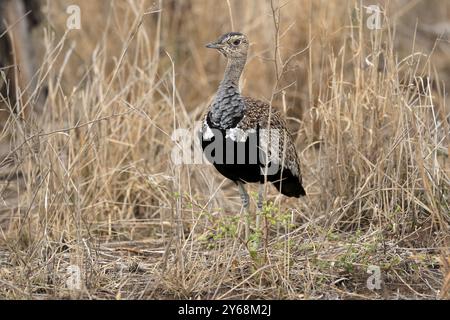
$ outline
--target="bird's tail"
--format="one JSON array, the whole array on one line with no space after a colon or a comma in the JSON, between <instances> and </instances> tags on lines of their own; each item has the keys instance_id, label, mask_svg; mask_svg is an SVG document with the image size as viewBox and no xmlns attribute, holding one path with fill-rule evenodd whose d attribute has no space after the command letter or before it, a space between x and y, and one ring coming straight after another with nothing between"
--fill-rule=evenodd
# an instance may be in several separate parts
<instances>
[{"instance_id":1,"label":"bird's tail","mask_svg":"<svg viewBox=\"0 0 450 320\"><path fill-rule=\"evenodd\" d=\"M301 178L294 176L288 169L283 173L283 177L273 181L272 182L276 189L284 195L290 197L294 197L298 198L301 196L307 195L302 185Z\"/></svg>"}]
</instances>

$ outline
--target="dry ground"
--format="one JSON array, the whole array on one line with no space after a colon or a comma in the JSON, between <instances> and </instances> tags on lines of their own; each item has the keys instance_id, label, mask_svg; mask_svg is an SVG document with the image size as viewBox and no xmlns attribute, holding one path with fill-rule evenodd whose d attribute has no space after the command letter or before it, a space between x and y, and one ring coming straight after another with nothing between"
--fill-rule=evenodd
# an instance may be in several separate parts
<instances>
[{"instance_id":1,"label":"dry ground","mask_svg":"<svg viewBox=\"0 0 450 320\"><path fill-rule=\"evenodd\" d=\"M362 299L432 299L449 297L450 277L449 229L450 213L449 112L446 83L450 81L450 1L323 1L309 0L273 1L117 1L48 1L44 9L47 22L34 33L42 64L37 77L49 94L43 114L25 120L14 114L3 124L0 193L0 298L40 299L61 298L106 299L197 298ZM242 83L244 93L269 101L285 113L298 148L308 196L299 200L282 198L268 187L265 220L269 233L260 252L247 247L237 235L241 224L238 190L207 165L174 165L170 154L179 144L170 137L177 128L193 129L215 91L225 66L222 57L203 48L203 44L232 29L245 31L252 41L251 54ZM65 30L67 5L75 3L81 7L82 30ZM381 30L367 28L367 6L376 3L382 8ZM368 269L378 266L382 281L380 289L368 290ZM22 101L23 107L31 107L34 101ZM80 271L80 285L77 290L76 271ZM6 102L1 108L12 109Z\"/></svg>"}]
</instances>

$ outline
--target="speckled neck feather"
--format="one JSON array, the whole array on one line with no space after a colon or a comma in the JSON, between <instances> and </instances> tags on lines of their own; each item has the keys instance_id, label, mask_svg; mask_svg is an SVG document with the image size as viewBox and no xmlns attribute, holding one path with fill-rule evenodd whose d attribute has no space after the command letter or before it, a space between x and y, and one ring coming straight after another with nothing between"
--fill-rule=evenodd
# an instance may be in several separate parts
<instances>
[{"instance_id":1,"label":"speckled neck feather","mask_svg":"<svg viewBox=\"0 0 450 320\"><path fill-rule=\"evenodd\" d=\"M246 63L246 55L241 58L235 58L229 59L227 65L222 82L220 84L209 115L209 120L213 128L226 129L235 127L239 121L243 118L245 109L245 104L241 96L239 88L239 81Z\"/></svg>"}]
</instances>

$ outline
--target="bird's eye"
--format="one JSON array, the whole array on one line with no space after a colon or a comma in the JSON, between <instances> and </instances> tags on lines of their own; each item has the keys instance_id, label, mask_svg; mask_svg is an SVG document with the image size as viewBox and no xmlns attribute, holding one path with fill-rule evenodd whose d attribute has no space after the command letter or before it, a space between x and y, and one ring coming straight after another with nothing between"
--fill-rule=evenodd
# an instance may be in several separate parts
<instances>
[{"instance_id":1,"label":"bird's eye","mask_svg":"<svg viewBox=\"0 0 450 320\"><path fill-rule=\"evenodd\" d=\"M238 39L233 41L233 45L237 46L240 45L241 41L241 40Z\"/></svg>"}]
</instances>

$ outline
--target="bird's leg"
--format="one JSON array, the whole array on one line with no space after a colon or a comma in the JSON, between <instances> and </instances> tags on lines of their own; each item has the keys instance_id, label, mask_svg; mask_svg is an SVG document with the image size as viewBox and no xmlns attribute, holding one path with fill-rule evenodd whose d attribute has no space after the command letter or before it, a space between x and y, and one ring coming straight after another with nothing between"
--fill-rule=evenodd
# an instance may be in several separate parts
<instances>
[{"instance_id":1,"label":"bird's leg","mask_svg":"<svg viewBox=\"0 0 450 320\"><path fill-rule=\"evenodd\" d=\"M241 181L238 181L237 183L242 203L244 213L245 217L245 237L246 241L248 241L249 235L249 224L250 224L248 211L250 202L250 199L248 194L244 185Z\"/></svg>"},{"instance_id":2,"label":"bird's leg","mask_svg":"<svg viewBox=\"0 0 450 320\"><path fill-rule=\"evenodd\" d=\"M257 209L259 210L257 210L256 225L257 229L259 229L260 225L259 226L260 220L260 214L262 213L264 197L264 186L261 182L261 184L259 184L258 194Z\"/></svg>"},{"instance_id":3,"label":"bird's leg","mask_svg":"<svg viewBox=\"0 0 450 320\"><path fill-rule=\"evenodd\" d=\"M261 229L260 229L262 210L263 210L264 192L264 184L260 183L259 185L258 194L257 206L256 221L256 230L258 237L257 243L257 247L261 246L260 245L260 239L262 235Z\"/></svg>"}]
</instances>

